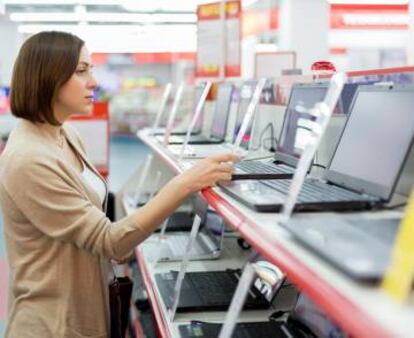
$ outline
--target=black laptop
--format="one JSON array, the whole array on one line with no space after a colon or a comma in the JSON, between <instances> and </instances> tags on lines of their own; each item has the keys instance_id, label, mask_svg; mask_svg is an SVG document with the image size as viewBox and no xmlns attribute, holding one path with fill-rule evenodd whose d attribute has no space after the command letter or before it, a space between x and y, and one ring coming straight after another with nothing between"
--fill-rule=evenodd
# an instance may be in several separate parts
<instances>
[{"instance_id":1,"label":"black laptop","mask_svg":"<svg viewBox=\"0 0 414 338\"><path fill-rule=\"evenodd\" d=\"M237 338L291 338L285 333L281 327L281 323L274 321L269 321L267 322L261 322L239 323L237 324L231 338ZM218 338L222 324L215 323L201 322L194 321L189 324L179 326L180 338Z\"/></svg>"},{"instance_id":2,"label":"black laptop","mask_svg":"<svg viewBox=\"0 0 414 338\"><path fill-rule=\"evenodd\" d=\"M414 86L405 85L393 86L368 85L359 87L355 96L348 119L328 168L324 172L322 179L306 178L295 206L295 210L355 210L379 207L389 202L413 142L414 132ZM280 211L289 192L291 180L287 179L280 180L262 180L258 181L246 180L232 182L222 188L228 193L243 203L259 211Z\"/></svg>"},{"instance_id":3,"label":"black laptop","mask_svg":"<svg viewBox=\"0 0 414 338\"><path fill-rule=\"evenodd\" d=\"M394 217L389 217L369 219L359 216L336 215L323 218L317 218L307 217L306 219L293 217L289 222L283 224L293 235L295 239L313 251L350 277L359 281L370 282L376 282L381 280L387 270L390 262L391 254L401 219Z\"/></svg>"},{"instance_id":4,"label":"black laptop","mask_svg":"<svg viewBox=\"0 0 414 338\"><path fill-rule=\"evenodd\" d=\"M233 85L229 83L223 83L218 86L217 95L214 112L210 135L205 135L201 133L197 133L196 135L191 135L188 144L216 144L223 143L225 139L227 128L228 114L230 106L233 89ZM180 144L184 143L186 135L181 136L175 135L174 137L170 137L169 144Z\"/></svg>"},{"instance_id":5,"label":"black laptop","mask_svg":"<svg viewBox=\"0 0 414 338\"><path fill-rule=\"evenodd\" d=\"M185 275L180 295L177 312L214 311L226 311L229 307L241 274L241 270L228 269L221 271L187 272ZM174 288L178 274L177 270L168 272L155 274L155 279L162 298L167 308L172 309L174 293ZM270 307L270 301L253 285L250 290L244 305L244 309L266 309Z\"/></svg>"},{"instance_id":6,"label":"black laptop","mask_svg":"<svg viewBox=\"0 0 414 338\"><path fill-rule=\"evenodd\" d=\"M301 154L301 150L295 147L295 138L297 134L299 118L305 118L295 110L298 105L308 109L313 107L317 102L321 102L324 98L328 88L329 82L323 83L295 84L291 90L288 104L285 112L276 152L274 158L269 161L263 161L251 160L241 161L235 164L235 171L232 177L233 180L248 179L282 179L291 178L295 170ZM337 105L334 110L334 114L347 114L354 95L359 84L355 83L348 83L344 85Z\"/></svg>"},{"instance_id":7,"label":"black laptop","mask_svg":"<svg viewBox=\"0 0 414 338\"><path fill-rule=\"evenodd\" d=\"M252 160L240 161L235 164L235 170L232 176L232 180L249 179L270 179L291 178L293 174L300 157L300 153L299 149L295 148L295 139L298 127L298 121L301 114L295 110L296 106L300 105L306 108L312 108L318 102L323 100L327 91L328 85L320 83L318 84L297 84L292 87L288 104L284 116L283 124L281 130L277 149L274 158L267 162L263 161Z\"/></svg>"},{"instance_id":8,"label":"black laptop","mask_svg":"<svg viewBox=\"0 0 414 338\"><path fill-rule=\"evenodd\" d=\"M349 336L339 328L326 314L303 293L299 294L295 307L288 313L287 319L281 318L276 321L275 320L260 322L237 323L231 337L234 338L328 338L346 338ZM180 338L218 338L222 325L221 323L212 323L196 321L192 321L190 324L179 325Z\"/></svg>"}]
</instances>

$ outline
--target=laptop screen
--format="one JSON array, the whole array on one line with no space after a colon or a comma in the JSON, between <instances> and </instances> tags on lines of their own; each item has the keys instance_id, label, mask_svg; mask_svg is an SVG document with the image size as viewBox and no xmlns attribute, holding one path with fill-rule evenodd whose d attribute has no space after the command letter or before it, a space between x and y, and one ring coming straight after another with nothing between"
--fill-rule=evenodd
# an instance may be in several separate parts
<instances>
[{"instance_id":1,"label":"laptop screen","mask_svg":"<svg viewBox=\"0 0 414 338\"><path fill-rule=\"evenodd\" d=\"M226 133L227 127L228 112L230 105L233 86L230 84L221 84L218 88L216 101L215 106L214 118L212 124L211 135L216 138L220 139L224 139Z\"/></svg>"},{"instance_id":2,"label":"laptop screen","mask_svg":"<svg viewBox=\"0 0 414 338\"><path fill-rule=\"evenodd\" d=\"M414 87L360 86L355 96L348 120L330 165L326 178L333 182L358 191L363 191L385 199L389 199L401 170L413 139L414 133Z\"/></svg>"},{"instance_id":3,"label":"laptop screen","mask_svg":"<svg viewBox=\"0 0 414 338\"><path fill-rule=\"evenodd\" d=\"M321 338L331 337L334 338L345 338L349 336L341 330L322 310L307 297L302 293L299 296L295 307L289 316L297 321L305 325L316 337Z\"/></svg>"},{"instance_id":4,"label":"laptop screen","mask_svg":"<svg viewBox=\"0 0 414 338\"><path fill-rule=\"evenodd\" d=\"M243 84L240 90L239 95L239 101L234 132L234 141L237 136L243 122L245 116L247 112L248 107L253 95L257 82L255 81L248 81ZM244 149L248 150L248 148L251 136L252 127L253 123L250 123L246 130L245 134L240 145Z\"/></svg>"},{"instance_id":5,"label":"laptop screen","mask_svg":"<svg viewBox=\"0 0 414 338\"><path fill-rule=\"evenodd\" d=\"M222 246L222 241L224 233L225 224L223 219L213 210L207 208L207 210L201 225L200 226L200 231L199 235L204 236L208 238L207 249L220 250Z\"/></svg>"},{"instance_id":6,"label":"laptop screen","mask_svg":"<svg viewBox=\"0 0 414 338\"><path fill-rule=\"evenodd\" d=\"M311 108L318 102L323 100L327 91L327 85L323 84L313 85L315 84L303 84L299 85L292 86L288 105L285 112L284 121L280 135L276 158L281 154L288 156L288 157L299 158L303 149L297 146L302 143L295 138L300 138L300 127L298 127L298 121L301 116L301 114L295 110L297 106L301 106L305 108Z\"/></svg>"},{"instance_id":7,"label":"laptop screen","mask_svg":"<svg viewBox=\"0 0 414 338\"><path fill-rule=\"evenodd\" d=\"M348 114L351 107L352 102L357 89L360 84L361 83L348 83L344 84L343 89L339 98L335 113L344 114Z\"/></svg>"}]
</instances>

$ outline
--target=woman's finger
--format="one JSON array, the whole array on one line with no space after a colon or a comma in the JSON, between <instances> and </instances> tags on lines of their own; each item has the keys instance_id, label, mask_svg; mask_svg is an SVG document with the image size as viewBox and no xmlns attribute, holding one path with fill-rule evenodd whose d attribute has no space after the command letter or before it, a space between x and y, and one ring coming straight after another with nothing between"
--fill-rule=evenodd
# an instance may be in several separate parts
<instances>
[{"instance_id":1,"label":"woman's finger","mask_svg":"<svg viewBox=\"0 0 414 338\"><path fill-rule=\"evenodd\" d=\"M219 164L218 169L220 171L225 172L229 172L229 173L233 172L233 165L227 162L228 163L224 162L223 162Z\"/></svg>"}]
</instances>

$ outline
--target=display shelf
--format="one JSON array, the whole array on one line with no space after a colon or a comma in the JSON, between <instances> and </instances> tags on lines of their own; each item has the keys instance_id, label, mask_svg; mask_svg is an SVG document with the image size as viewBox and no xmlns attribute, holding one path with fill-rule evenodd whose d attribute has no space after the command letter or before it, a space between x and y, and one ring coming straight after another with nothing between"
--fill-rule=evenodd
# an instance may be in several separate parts
<instances>
[{"instance_id":1,"label":"display shelf","mask_svg":"<svg viewBox=\"0 0 414 338\"><path fill-rule=\"evenodd\" d=\"M154 264L151 259L154 247L153 245L157 243L158 235L156 234L138 247L135 251L140 268L143 273L143 279L156 320L159 332L161 337L179 337L178 325L186 324L193 320L213 322L223 322L226 313L222 311L212 312L207 312L177 313L173 321L170 318L170 314L164 304L154 279L155 273L166 272L172 270L179 270L180 266L180 262L165 262ZM250 252L242 250L237 244L235 238L224 238L223 251L219 259L215 260L190 261L188 266L187 271L198 271L221 270L228 268L236 269L241 268ZM243 311L241 315L241 321L255 321L266 320L271 314L279 308L273 307L267 310L253 310Z\"/></svg>"},{"instance_id":2,"label":"display shelf","mask_svg":"<svg viewBox=\"0 0 414 338\"><path fill-rule=\"evenodd\" d=\"M262 213L254 212L226 194L219 188L205 189L201 193L205 199L227 222L234 229L260 253L283 270L294 284L301 289L347 332L354 337L414 337L414 334L410 328L414 317L414 305L400 306L387 296L378 286L359 284L344 275L314 254L293 240L289 233L277 224L278 214L274 213ZM180 173L182 167L167 149L150 136L147 131L142 131L138 135L151 149L161 159L176 173ZM332 216L333 213L308 213L306 214L296 214L295 217L316 217L320 218ZM374 212L365 212L363 217L376 217ZM394 216L401 211L385 211Z\"/></svg>"}]
</instances>

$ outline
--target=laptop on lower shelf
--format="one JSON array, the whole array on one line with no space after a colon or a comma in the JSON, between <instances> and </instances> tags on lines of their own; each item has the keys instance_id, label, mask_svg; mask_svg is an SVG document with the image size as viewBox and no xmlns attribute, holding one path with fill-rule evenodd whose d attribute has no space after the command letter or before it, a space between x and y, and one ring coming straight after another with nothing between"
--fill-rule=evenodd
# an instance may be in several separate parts
<instances>
[{"instance_id":1,"label":"laptop on lower shelf","mask_svg":"<svg viewBox=\"0 0 414 338\"><path fill-rule=\"evenodd\" d=\"M195 214L193 212L187 211L177 211L169 217L167 223L166 232L182 232L191 231L192 226L194 221ZM157 232L161 231L159 227L156 231Z\"/></svg>"},{"instance_id":2,"label":"laptop on lower shelf","mask_svg":"<svg viewBox=\"0 0 414 338\"><path fill-rule=\"evenodd\" d=\"M234 338L325 338L329 337L336 338L345 338L350 337L344 332L330 319L328 315L315 304L302 292L298 296L294 308L285 313L282 312L279 317L274 318L270 321L257 322L237 323L231 337ZM178 326L181 338L218 338L222 323L212 323L193 321L191 323Z\"/></svg>"},{"instance_id":3,"label":"laptop on lower shelf","mask_svg":"<svg viewBox=\"0 0 414 338\"><path fill-rule=\"evenodd\" d=\"M225 225L223 219L211 210L207 210L190 252L190 259L193 260L216 259L220 257L223 248L224 230ZM173 261L182 260L186 250L191 228L183 231L168 231L168 224L166 230L168 232L162 240L153 242L157 249L152 251L158 260L159 261ZM176 224L176 228L180 225Z\"/></svg>"},{"instance_id":4,"label":"laptop on lower shelf","mask_svg":"<svg viewBox=\"0 0 414 338\"><path fill-rule=\"evenodd\" d=\"M350 277L360 281L373 282L379 281L384 275L390 263L391 253L401 219L394 217L368 219L361 217L353 217L341 215L337 215L323 218L316 218L298 219L294 217L283 226L291 232L296 240L320 256Z\"/></svg>"},{"instance_id":5,"label":"laptop on lower shelf","mask_svg":"<svg viewBox=\"0 0 414 338\"><path fill-rule=\"evenodd\" d=\"M283 325L275 321L270 321L266 322L239 323L237 324L231 338L290 338L281 327ZM219 336L220 330L223 325L218 323L196 322L196 321L189 324L179 326L180 338L215 338Z\"/></svg>"},{"instance_id":6,"label":"laptop on lower shelf","mask_svg":"<svg viewBox=\"0 0 414 338\"><path fill-rule=\"evenodd\" d=\"M222 271L186 272L180 295L177 312L219 311L226 311L230 305L234 293L236 289L242 271L238 269L234 270L229 269ZM162 298L166 307L171 309L173 301L174 289L178 272L176 271L170 271L168 272L155 274L155 280ZM253 285L250 290L244 305L244 309L266 309L270 307L270 301Z\"/></svg>"},{"instance_id":7,"label":"laptop on lower shelf","mask_svg":"<svg viewBox=\"0 0 414 338\"><path fill-rule=\"evenodd\" d=\"M359 86L353 102L350 114L329 166L324 172L322 179L306 178L295 206L295 210L356 210L380 207L389 202L412 145L414 137L414 115L411 110L414 105L414 86L404 85L394 86ZM253 180L234 181L222 187L225 191L246 205L259 211L280 211L287 197L291 180Z\"/></svg>"}]
</instances>

